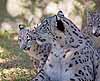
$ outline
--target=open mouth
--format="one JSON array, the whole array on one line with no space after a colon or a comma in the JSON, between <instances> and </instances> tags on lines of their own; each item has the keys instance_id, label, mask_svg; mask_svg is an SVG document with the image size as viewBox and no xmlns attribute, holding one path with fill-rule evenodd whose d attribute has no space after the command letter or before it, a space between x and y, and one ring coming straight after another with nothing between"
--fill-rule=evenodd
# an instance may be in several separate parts
<instances>
[{"instance_id":1,"label":"open mouth","mask_svg":"<svg viewBox=\"0 0 100 81\"><path fill-rule=\"evenodd\" d=\"M30 47L25 47L24 50L30 50Z\"/></svg>"}]
</instances>

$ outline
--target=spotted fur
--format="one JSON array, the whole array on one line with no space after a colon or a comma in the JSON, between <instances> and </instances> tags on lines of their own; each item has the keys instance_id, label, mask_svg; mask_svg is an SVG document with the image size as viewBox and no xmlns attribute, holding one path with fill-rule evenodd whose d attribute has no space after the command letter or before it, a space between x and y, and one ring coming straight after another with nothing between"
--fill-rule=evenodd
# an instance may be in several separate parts
<instances>
[{"instance_id":1,"label":"spotted fur","mask_svg":"<svg viewBox=\"0 0 100 81\"><path fill-rule=\"evenodd\" d=\"M18 26L20 27L20 29L18 39L21 50L22 49L30 51L28 52L31 60L32 60L32 62L35 70L36 69L38 73L44 65L47 59L49 53L51 49L51 44L47 43L40 45L39 46L35 40L36 39L32 37L33 31L29 30L30 29L25 29L25 26L23 25Z\"/></svg>"},{"instance_id":2,"label":"spotted fur","mask_svg":"<svg viewBox=\"0 0 100 81\"><path fill-rule=\"evenodd\" d=\"M42 45L47 43L51 44L51 49L47 59L43 67L37 75L38 76L34 77L32 81L99 81L100 79L99 79L97 71L98 71L98 68L100 68L98 60L99 60L99 56L98 55L90 45L87 41L84 36L78 28L68 19L67 19L61 11L59 11L57 15L51 16L43 20L39 26L36 29L32 35L32 38L34 38L38 45ZM42 73L41 71L42 69Z\"/></svg>"},{"instance_id":3,"label":"spotted fur","mask_svg":"<svg viewBox=\"0 0 100 81\"><path fill-rule=\"evenodd\" d=\"M32 78L36 78L31 81L35 81L51 81L49 76L47 75L43 69L41 69L36 76L37 77L34 77ZM38 79L39 79L40 80L38 80Z\"/></svg>"},{"instance_id":4,"label":"spotted fur","mask_svg":"<svg viewBox=\"0 0 100 81\"><path fill-rule=\"evenodd\" d=\"M99 35L100 37L100 13L96 11L97 12L87 12L87 25L82 31L86 36L86 40L87 38L88 42L90 42L91 45L97 48L99 48L100 46L99 42L100 40Z\"/></svg>"}]
</instances>

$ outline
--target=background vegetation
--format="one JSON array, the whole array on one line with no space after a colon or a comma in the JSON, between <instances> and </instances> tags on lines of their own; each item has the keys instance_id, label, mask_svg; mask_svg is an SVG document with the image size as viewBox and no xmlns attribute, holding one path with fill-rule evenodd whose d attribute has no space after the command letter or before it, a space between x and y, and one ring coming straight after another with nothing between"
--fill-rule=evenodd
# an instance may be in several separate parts
<instances>
[{"instance_id":1,"label":"background vegetation","mask_svg":"<svg viewBox=\"0 0 100 81\"><path fill-rule=\"evenodd\" d=\"M0 0L0 81L30 81L35 74L35 70L34 69L31 61L27 53L23 51L19 48L17 38L18 40L18 24L23 23L27 25L33 17L33 20L29 27L32 28L37 24L45 17L49 15L56 14L58 10L62 10L64 12L65 16L72 20L80 29L84 28L86 25L86 14L87 10L100 10L100 5L99 7L100 0Z\"/></svg>"}]
</instances>

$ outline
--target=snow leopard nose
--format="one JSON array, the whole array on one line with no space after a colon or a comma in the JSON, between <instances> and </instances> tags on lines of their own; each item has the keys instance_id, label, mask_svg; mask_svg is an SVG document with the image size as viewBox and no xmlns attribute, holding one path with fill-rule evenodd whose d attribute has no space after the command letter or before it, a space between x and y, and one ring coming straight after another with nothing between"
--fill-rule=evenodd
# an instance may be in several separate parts
<instances>
[{"instance_id":1,"label":"snow leopard nose","mask_svg":"<svg viewBox=\"0 0 100 81\"><path fill-rule=\"evenodd\" d=\"M25 50L26 48L26 46L25 45L21 45L20 48Z\"/></svg>"},{"instance_id":2,"label":"snow leopard nose","mask_svg":"<svg viewBox=\"0 0 100 81\"><path fill-rule=\"evenodd\" d=\"M100 34L97 28L95 27L93 27L93 31L92 32L94 36L99 37L100 35Z\"/></svg>"},{"instance_id":3,"label":"snow leopard nose","mask_svg":"<svg viewBox=\"0 0 100 81\"><path fill-rule=\"evenodd\" d=\"M30 50L30 47L23 46L22 49L25 50Z\"/></svg>"}]
</instances>

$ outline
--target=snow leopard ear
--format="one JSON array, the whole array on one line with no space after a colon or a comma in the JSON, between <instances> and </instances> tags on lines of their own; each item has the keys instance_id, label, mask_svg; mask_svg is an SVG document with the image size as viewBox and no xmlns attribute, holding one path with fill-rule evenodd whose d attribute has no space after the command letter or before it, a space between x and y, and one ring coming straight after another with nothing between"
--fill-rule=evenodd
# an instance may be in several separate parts
<instances>
[{"instance_id":1,"label":"snow leopard ear","mask_svg":"<svg viewBox=\"0 0 100 81\"><path fill-rule=\"evenodd\" d=\"M58 11L57 15L59 19L64 17L64 13L62 11Z\"/></svg>"},{"instance_id":2,"label":"snow leopard ear","mask_svg":"<svg viewBox=\"0 0 100 81\"><path fill-rule=\"evenodd\" d=\"M19 24L19 29L21 30L25 28L25 25L23 24Z\"/></svg>"},{"instance_id":3,"label":"snow leopard ear","mask_svg":"<svg viewBox=\"0 0 100 81\"><path fill-rule=\"evenodd\" d=\"M63 23L61 19L59 18L64 17L64 15L62 11L58 11L57 16L57 22L56 20L57 24L57 29L64 33L65 28Z\"/></svg>"}]
</instances>

